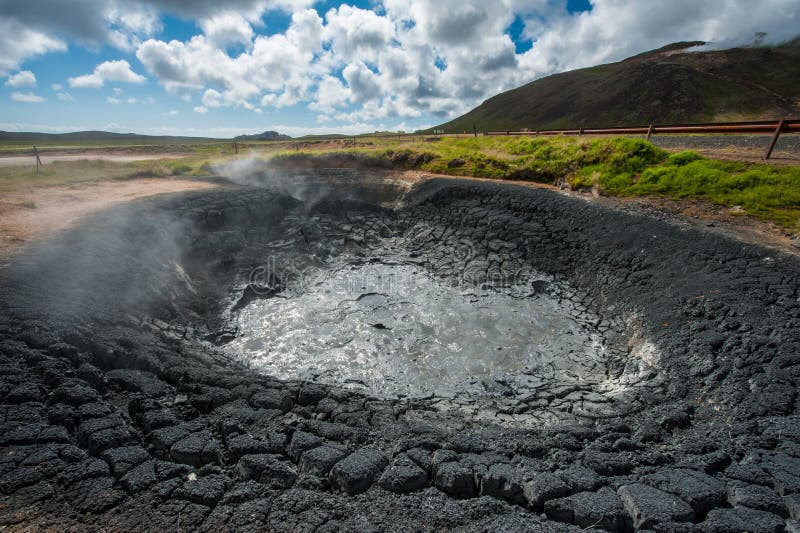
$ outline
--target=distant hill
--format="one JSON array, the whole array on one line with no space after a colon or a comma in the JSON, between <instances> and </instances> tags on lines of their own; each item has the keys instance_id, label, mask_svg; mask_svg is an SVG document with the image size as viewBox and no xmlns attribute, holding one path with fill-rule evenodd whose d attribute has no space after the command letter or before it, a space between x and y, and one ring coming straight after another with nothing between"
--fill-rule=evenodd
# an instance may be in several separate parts
<instances>
[{"instance_id":1,"label":"distant hill","mask_svg":"<svg viewBox=\"0 0 800 533\"><path fill-rule=\"evenodd\" d=\"M115 133L103 131L86 131L55 134L32 132L12 132L0 131L0 142L56 143L81 142L195 142L206 142L216 140L211 138L199 137L159 136L144 135L129 133Z\"/></svg>"},{"instance_id":2,"label":"distant hill","mask_svg":"<svg viewBox=\"0 0 800 533\"><path fill-rule=\"evenodd\" d=\"M682 123L776 118L800 115L800 38L780 46L737 48L713 51L691 51L692 47L703 44L699 42L678 43L615 63L555 74L492 97L470 112L435 128L450 133L473 132L473 122L479 131L619 126L655 123Z\"/></svg>"},{"instance_id":3,"label":"distant hill","mask_svg":"<svg viewBox=\"0 0 800 533\"><path fill-rule=\"evenodd\" d=\"M203 137L171 136L156 136L127 133L115 133L103 131L86 131L55 134L32 132L12 132L0 131L0 142L12 143L49 144L86 143L94 142L99 143L129 143L136 144L159 143L194 143L217 142L231 139L219 139ZM255 135L243 135L235 138L235 140L283 140L291 138L273 131Z\"/></svg>"},{"instance_id":4,"label":"distant hill","mask_svg":"<svg viewBox=\"0 0 800 533\"><path fill-rule=\"evenodd\" d=\"M248 135L241 135L234 138L234 140L241 141L266 141L285 140L289 140L292 138L288 136L275 131L267 131L258 134Z\"/></svg>"}]
</instances>

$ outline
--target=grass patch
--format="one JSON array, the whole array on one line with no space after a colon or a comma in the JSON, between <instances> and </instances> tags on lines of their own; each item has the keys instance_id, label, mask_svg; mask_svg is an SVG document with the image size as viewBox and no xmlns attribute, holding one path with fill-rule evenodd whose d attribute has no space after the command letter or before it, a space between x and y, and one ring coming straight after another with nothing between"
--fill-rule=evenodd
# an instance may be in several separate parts
<instances>
[{"instance_id":1,"label":"grass patch","mask_svg":"<svg viewBox=\"0 0 800 533\"><path fill-rule=\"evenodd\" d=\"M709 159L690 151L672 154L640 139L628 138L519 137L482 136L461 138L416 138L410 139L373 138L358 141L356 146L320 150L313 147L272 152L272 161L281 164L305 160L334 161L344 158L369 162L363 166L421 169L433 173L512 180L523 180L554 184L565 181L574 189L588 189L596 186L601 194L612 196L637 196L654 195L668 198L703 200L730 207L739 206L742 212L757 218L774 222L789 230L800 231L800 168L750 164Z\"/></svg>"},{"instance_id":2,"label":"grass patch","mask_svg":"<svg viewBox=\"0 0 800 533\"><path fill-rule=\"evenodd\" d=\"M567 181L573 189L597 188L601 194L612 196L637 196L654 195L667 198L702 200L730 207L739 206L741 212L763 220L772 221L791 231L800 231L800 167L779 167L708 159L690 151L671 154L641 139L631 138L522 137L488 136L471 137L389 136L373 135L334 139L239 143L240 157L253 156L287 167L343 166L377 168L416 169L441 174L557 184ZM0 167L0 192L22 187L34 187L110 178L208 175L214 172L213 164L235 158L231 141L189 146L188 157L126 163L92 160L61 162L45 165L37 177L32 167Z\"/></svg>"}]
</instances>

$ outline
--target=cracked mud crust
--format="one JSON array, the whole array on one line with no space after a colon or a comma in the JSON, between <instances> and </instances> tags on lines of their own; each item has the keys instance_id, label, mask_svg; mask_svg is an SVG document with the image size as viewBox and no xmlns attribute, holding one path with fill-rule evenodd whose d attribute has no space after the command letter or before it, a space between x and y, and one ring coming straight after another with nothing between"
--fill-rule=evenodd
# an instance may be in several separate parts
<instances>
[{"instance_id":1,"label":"cracked mud crust","mask_svg":"<svg viewBox=\"0 0 800 533\"><path fill-rule=\"evenodd\" d=\"M92 530L461 531L796 531L800 517L800 418L796 409L800 364L800 262L795 258L668 221L612 209L541 189L464 180L433 180L419 184L394 207L386 207L387 192L369 189L346 195L314 185L295 195L252 187L233 187L144 200L95 216L61 236L21 253L0 275L0 522L6 530ZM253 270L275 257L276 279L291 281L291 272L338 262L365 264L391 259L426 271L444 283L466 271L475 284L533 273L548 275L545 289L587 318L611 350L601 374L567 382L561 378L486 380L480 393L380 399L360 389L300 380L279 380L250 369L227 349L239 309L258 298L267 301L275 294L249 284Z\"/></svg>"}]
</instances>

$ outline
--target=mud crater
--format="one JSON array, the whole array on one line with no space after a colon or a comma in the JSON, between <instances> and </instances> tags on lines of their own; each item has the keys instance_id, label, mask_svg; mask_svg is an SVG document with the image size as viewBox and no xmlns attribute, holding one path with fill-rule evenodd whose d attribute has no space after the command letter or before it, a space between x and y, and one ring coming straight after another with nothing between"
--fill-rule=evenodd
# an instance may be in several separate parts
<instances>
[{"instance_id":1,"label":"mud crater","mask_svg":"<svg viewBox=\"0 0 800 533\"><path fill-rule=\"evenodd\" d=\"M0 271L0 493L0 527L78 530L91 523L118 530L306 530L446 530L574 531L599 527L619 533L645 527L667 531L783 530L791 507L781 508L781 497L800 493L800 441L797 400L800 381L800 266L795 258L640 214L624 213L548 191L500 183L436 179L417 184L373 171L261 172L233 174L239 185L137 202L98 215L47 242L27 249Z\"/></svg>"}]
</instances>

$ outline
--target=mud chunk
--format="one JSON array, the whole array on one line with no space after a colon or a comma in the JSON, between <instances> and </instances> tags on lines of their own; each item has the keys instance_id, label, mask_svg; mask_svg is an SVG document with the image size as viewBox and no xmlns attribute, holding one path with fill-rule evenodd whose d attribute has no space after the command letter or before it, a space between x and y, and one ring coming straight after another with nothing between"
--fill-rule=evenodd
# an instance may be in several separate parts
<instances>
[{"instance_id":1,"label":"mud chunk","mask_svg":"<svg viewBox=\"0 0 800 533\"><path fill-rule=\"evenodd\" d=\"M697 514L703 514L713 508L721 505L725 499L725 487L723 483L713 477L698 471L686 469L664 469L644 478L644 482L664 491L677 496L690 505Z\"/></svg>"},{"instance_id":2,"label":"mud chunk","mask_svg":"<svg viewBox=\"0 0 800 533\"><path fill-rule=\"evenodd\" d=\"M524 496L529 506L536 511L541 510L543 505L547 501L565 496L569 493L570 488L561 478L551 473L542 473L537 475L531 480L525 483L524 488Z\"/></svg>"},{"instance_id":3,"label":"mud chunk","mask_svg":"<svg viewBox=\"0 0 800 533\"><path fill-rule=\"evenodd\" d=\"M422 489L427 485L428 477L425 471L405 454L400 454L394 458L390 467L382 475L379 482L380 486L386 490L398 493L407 493Z\"/></svg>"},{"instance_id":4,"label":"mud chunk","mask_svg":"<svg viewBox=\"0 0 800 533\"><path fill-rule=\"evenodd\" d=\"M297 479L297 472L291 465L286 462L281 460L278 456L266 454L258 454L256 455L245 455L237 463L236 470L238 477L244 480L250 480L259 482L274 488L285 489L289 488L294 484Z\"/></svg>"},{"instance_id":5,"label":"mud chunk","mask_svg":"<svg viewBox=\"0 0 800 533\"><path fill-rule=\"evenodd\" d=\"M278 389L267 389L253 395L250 400L250 402L255 408L274 409L279 410L285 413L289 411L292 407L292 399L290 394L286 391Z\"/></svg>"},{"instance_id":6,"label":"mud chunk","mask_svg":"<svg viewBox=\"0 0 800 533\"><path fill-rule=\"evenodd\" d=\"M525 502L523 491L523 486L519 474L512 465L499 463L491 465L481 479L480 484L480 495L486 495L520 504Z\"/></svg>"},{"instance_id":7,"label":"mud chunk","mask_svg":"<svg viewBox=\"0 0 800 533\"><path fill-rule=\"evenodd\" d=\"M133 468L120 478L120 483L127 492L131 494L137 493L146 489L158 481L155 468L155 461L149 460Z\"/></svg>"},{"instance_id":8,"label":"mud chunk","mask_svg":"<svg viewBox=\"0 0 800 533\"><path fill-rule=\"evenodd\" d=\"M115 415L101 418L93 418L82 421L78 429L78 442L87 449L90 454L96 455L105 450L112 448L122 447L134 442L134 436L121 417Z\"/></svg>"},{"instance_id":9,"label":"mud chunk","mask_svg":"<svg viewBox=\"0 0 800 533\"><path fill-rule=\"evenodd\" d=\"M629 473L636 465L635 461L628 453L611 453L594 450L589 450L585 452L584 460L584 464L599 474L611 476L616 475L623 475Z\"/></svg>"},{"instance_id":10,"label":"mud chunk","mask_svg":"<svg viewBox=\"0 0 800 533\"><path fill-rule=\"evenodd\" d=\"M194 503L210 506L214 506L222 497L225 492L232 482L227 476L219 474L214 474L196 478L191 477L184 481L183 485L173 492L173 497L190 501Z\"/></svg>"},{"instance_id":11,"label":"mud chunk","mask_svg":"<svg viewBox=\"0 0 800 533\"><path fill-rule=\"evenodd\" d=\"M58 388L54 390L51 398L51 402L60 403L76 406L86 403L95 402L101 397L96 390L92 388L84 381L75 379L67 379Z\"/></svg>"},{"instance_id":12,"label":"mud chunk","mask_svg":"<svg viewBox=\"0 0 800 533\"><path fill-rule=\"evenodd\" d=\"M315 404L327 396L327 391L325 387L315 384L305 384L300 390L298 397L298 401L299 405L304 406Z\"/></svg>"},{"instance_id":13,"label":"mud chunk","mask_svg":"<svg viewBox=\"0 0 800 533\"><path fill-rule=\"evenodd\" d=\"M728 501L733 506L742 506L769 512L778 515L786 517L788 514L783 499L772 490L766 487L759 485L742 485L732 485L728 487Z\"/></svg>"},{"instance_id":14,"label":"mud chunk","mask_svg":"<svg viewBox=\"0 0 800 533\"><path fill-rule=\"evenodd\" d=\"M779 533L784 531L784 519L778 516L764 511L755 510L745 507L736 507L732 508L720 508L710 511L705 521L700 524L700 529L705 532L712 533L740 533L745 531L753 533Z\"/></svg>"},{"instance_id":15,"label":"mud chunk","mask_svg":"<svg viewBox=\"0 0 800 533\"><path fill-rule=\"evenodd\" d=\"M691 522L694 518L694 511L688 504L674 496L649 486L638 483L621 487L618 492L624 507L633 519L634 528L649 528L659 523L676 522Z\"/></svg>"},{"instance_id":16,"label":"mud chunk","mask_svg":"<svg viewBox=\"0 0 800 533\"><path fill-rule=\"evenodd\" d=\"M366 491L377 479L388 463L388 459L379 451L369 448L361 448L335 464L330 473L330 478L333 486L351 495Z\"/></svg>"},{"instance_id":17,"label":"mud chunk","mask_svg":"<svg viewBox=\"0 0 800 533\"><path fill-rule=\"evenodd\" d=\"M477 492L472 469L465 465L457 461L450 461L437 464L434 468L434 485L445 493L458 497L475 497Z\"/></svg>"},{"instance_id":18,"label":"mud chunk","mask_svg":"<svg viewBox=\"0 0 800 533\"><path fill-rule=\"evenodd\" d=\"M287 451L290 458L298 462L302 454L307 451L322 445L324 441L319 437L303 431L296 431L293 435Z\"/></svg>"},{"instance_id":19,"label":"mud chunk","mask_svg":"<svg viewBox=\"0 0 800 533\"><path fill-rule=\"evenodd\" d=\"M228 439L227 445L228 451L228 457L230 461L238 461L242 456L250 454L264 454L278 452L270 442L257 439L249 435L238 435Z\"/></svg>"},{"instance_id":20,"label":"mud chunk","mask_svg":"<svg viewBox=\"0 0 800 533\"><path fill-rule=\"evenodd\" d=\"M212 463L221 464L221 451L219 445L209 431L201 431L193 434L178 441L170 447L170 456L177 462L198 467Z\"/></svg>"},{"instance_id":21,"label":"mud chunk","mask_svg":"<svg viewBox=\"0 0 800 533\"><path fill-rule=\"evenodd\" d=\"M544 510L548 518L557 521L571 523L584 528L596 527L615 532L626 531L629 519L618 496L609 488L605 487L596 492L582 492L570 496L549 501L545 503Z\"/></svg>"},{"instance_id":22,"label":"mud chunk","mask_svg":"<svg viewBox=\"0 0 800 533\"><path fill-rule=\"evenodd\" d=\"M301 472L319 477L326 476L336 463L345 458L348 454L347 448L343 446L331 444L324 444L324 445L305 451L300 458L299 464Z\"/></svg>"}]
</instances>

